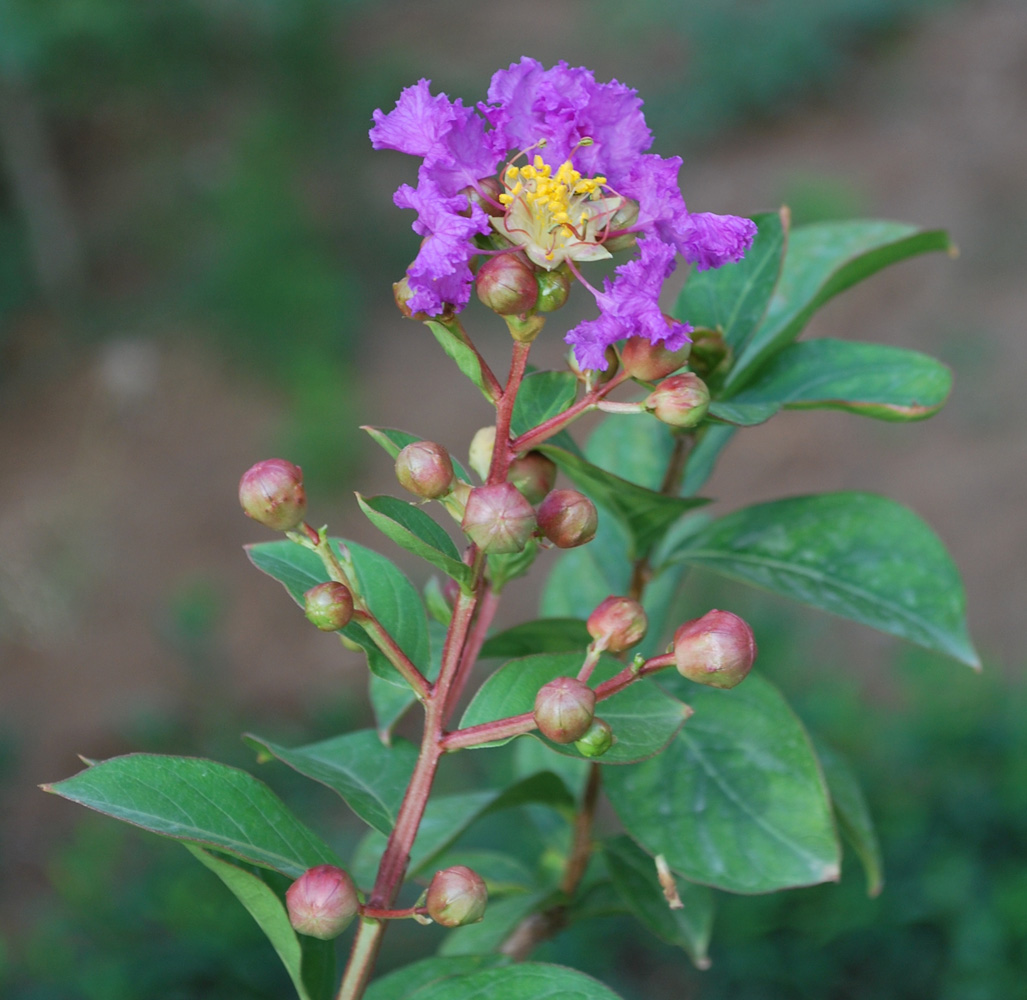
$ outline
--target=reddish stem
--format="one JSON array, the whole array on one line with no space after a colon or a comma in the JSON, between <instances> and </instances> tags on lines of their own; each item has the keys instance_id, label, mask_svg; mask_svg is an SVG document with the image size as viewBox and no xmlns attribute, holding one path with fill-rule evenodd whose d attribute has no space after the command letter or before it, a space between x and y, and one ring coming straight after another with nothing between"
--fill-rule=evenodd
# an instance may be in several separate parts
<instances>
[{"instance_id":1,"label":"reddish stem","mask_svg":"<svg viewBox=\"0 0 1027 1000\"><path fill-rule=\"evenodd\" d=\"M488 479L489 486L505 481L511 457L515 453L510 443L510 425L517 393L523 379L531 346L530 342L514 341L509 374L506 387L497 403L496 437Z\"/></svg>"}]
</instances>

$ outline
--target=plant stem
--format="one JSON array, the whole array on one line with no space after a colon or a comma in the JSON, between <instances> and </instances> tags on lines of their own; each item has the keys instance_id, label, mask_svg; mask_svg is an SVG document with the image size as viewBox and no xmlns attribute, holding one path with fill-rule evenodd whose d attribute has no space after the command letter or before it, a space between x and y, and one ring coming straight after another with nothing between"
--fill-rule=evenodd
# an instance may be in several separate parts
<instances>
[{"instance_id":1,"label":"plant stem","mask_svg":"<svg viewBox=\"0 0 1027 1000\"><path fill-rule=\"evenodd\" d=\"M495 443L487 482L491 485L505 481L511 457L514 452L511 446L510 435L511 420L517 393L523 379L531 346L530 342L514 341L510 369L506 386L497 404L497 417Z\"/></svg>"},{"instance_id":2,"label":"plant stem","mask_svg":"<svg viewBox=\"0 0 1027 1000\"><path fill-rule=\"evenodd\" d=\"M373 615L366 611L354 610L353 620L362 628L382 653L412 687L417 697L422 703L426 701L430 688L429 683L417 667L409 659L393 638Z\"/></svg>"}]
</instances>

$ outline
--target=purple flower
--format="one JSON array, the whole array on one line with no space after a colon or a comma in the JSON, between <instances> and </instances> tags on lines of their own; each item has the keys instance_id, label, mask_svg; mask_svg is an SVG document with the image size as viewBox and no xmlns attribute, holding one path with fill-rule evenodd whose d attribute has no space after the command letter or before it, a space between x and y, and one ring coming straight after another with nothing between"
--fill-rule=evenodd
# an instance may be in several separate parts
<instances>
[{"instance_id":1,"label":"purple flower","mask_svg":"<svg viewBox=\"0 0 1027 1000\"><path fill-rule=\"evenodd\" d=\"M741 259L756 233L750 219L688 212L676 181L681 162L647 153L652 141L636 92L617 81L598 83L590 70L561 62L549 70L527 57L494 75L485 102L471 109L443 94L433 96L426 80L404 90L392 112L375 111L372 144L422 157L416 189L404 184L395 195L396 205L418 212L412 228L426 239L408 272L411 310L433 315L462 308L469 299L472 259L478 253L521 252L539 270L567 269L596 297L599 318L581 323L566 335L581 367L605 369L604 351L618 339L641 335L674 351L683 345L691 327L664 317L658 304L661 287L679 254L701 270ZM604 258L636 241L640 255L617 267L614 280L605 279L602 292L588 284L578 266ZM476 201L490 206L488 215Z\"/></svg>"}]
</instances>

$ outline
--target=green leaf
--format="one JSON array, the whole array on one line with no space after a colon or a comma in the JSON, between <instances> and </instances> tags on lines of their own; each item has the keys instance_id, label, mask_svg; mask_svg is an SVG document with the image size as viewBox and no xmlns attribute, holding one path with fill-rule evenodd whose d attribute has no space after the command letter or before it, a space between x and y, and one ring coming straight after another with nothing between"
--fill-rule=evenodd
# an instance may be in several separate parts
<instances>
[{"instance_id":1,"label":"green leaf","mask_svg":"<svg viewBox=\"0 0 1027 1000\"><path fill-rule=\"evenodd\" d=\"M439 950L439 954L447 956L486 954L496 952L504 941L524 919L541 907L552 894L550 889L528 895L524 894L494 901L490 898L483 921L454 929L447 935Z\"/></svg>"},{"instance_id":2,"label":"green leaf","mask_svg":"<svg viewBox=\"0 0 1027 1000\"><path fill-rule=\"evenodd\" d=\"M591 640L584 621L578 618L545 618L523 623L512 627L489 638L482 647L480 658L506 658L544 652L565 652L579 650L583 652Z\"/></svg>"},{"instance_id":3,"label":"green leaf","mask_svg":"<svg viewBox=\"0 0 1027 1000\"><path fill-rule=\"evenodd\" d=\"M817 738L815 747L826 778L840 831L853 848L862 863L866 877L868 896L875 897L880 893L884 885L882 857L872 818L858 781L847 762L833 749Z\"/></svg>"},{"instance_id":4,"label":"green leaf","mask_svg":"<svg viewBox=\"0 0 1027 1000\"><path fill-rule=\"evenodd\" d=\"M629 557L631 561L645 556L659 540L668 527L686 512L709 501L699 498L683 498L664 495L636 485L564 450L550 445L543 445L540 449L554 461L590 499L617 519L630 536L631 542Z\"/></svg>"},{"instance_id":5,"label":"green leaf","mask_svg":"<svg viewBox=\"0 0 1027 1000\"><path fill-rule=\"evenodd\" d=\"M574 970L560 966L537 963L521 963L440 980L410 995L410 1000L619 1000L618 996L598 981ZM384 1000L375 996L374 1000Z\"/></svg>"},{"instance_id":6,"label":"green leaf","mask_svg":"<svg viewBox=\"0 0 1027 1000\"><path fill-rule=\"evenodd\" d=\"M402 448L409 444L425 440L418 436L395 428L379 428L362 424L361 428L393 458L397 457ZM451 455L451 460L458 477L467 482L472 481L466 469Z\"/></svg>"},{"instance_id":7,"label":"green leaf","mask_svg":"<svg viewBox=\"0 0 1027 1000\"><path fill-rule=\"evenodd\" d=\"M924 354L891 346L826 339L817 339L791 344L774 357L750 385L725 403L716 404L710 411L721 417L718 407L740 407L834 408L888 421L907 421L923 419L935 413L943 406L951 388L952 374L944 364Z\"/></svg>"},{"instance_id":8,"label":"green leaf","mask_svg":"<svg viewBox=\"0 0 1027 1000\"><path fill-rule=\"evenodd\" d=\"M739 510L713 522L709 527L684 540L674 557L854 620L943 653L976 668L980 663L968 636L965 618L965 598L958 571L939 539L919 517L895 501L871 494L844 492L776 501Z\"/></svg>"},{"instance_id":9,"label":"green leaf","mask_svg":"<svg viewBox=\"0 0 1027 1000\"><path fill-rule=\"evenodd\" d=\"M767 213L754 216L758 231L752 246L741 261L701 272L693 270L679 296L674 311L676 317L695 326L722 331L727 342L737 355L751 337L766 311L780 274L788 230L788 212L784 210L778 213Z\"/></svg>"},{"instance_id":10,"label":"green leaf","mask_svg":"<svg viewBox=\"0 0 1027 1000\"><path fill-rule=\"evenodd\" d=\"M654 859L640 848L628 837L622 835L602 842L602 852L613 883L630 912L650 931L663 940L684 950L699 969L709 968L708 947L712 933L713 917L713 895L709 887L689 882L675 881L682 908L671 909L660 884Z\"/></svg>"},{"instance_id":11,"label":"green leaf","mask_svg":"<svg viewBox=\"0 0 1027 1000\"><path fill-rule=\"evenodd\" d=\"M497 965L507 964L510 960L504 956L493 954L427 958L404 966L371 983L364 995L365 1000L406 1000L417 991L434 983Z\"/></svg>"},{"instance_id":12,"label":"green leaf","mask_svg":"<svg viewBox=\"0 0 1027 1000\"><path fill-rule=\"evenodd\" d=\"M562 412L574 403L579 382L574 374L568 371L539 371L530 374L524 378L517 393L511 420L511 431L514 436L520 435Z\"/></svg>"},{"instance_id":13,"label":"green leaf","mask_svg":"<svg viewBox=\"0 0 1027 1000\"><path fill-rule=\"evenodd\" d=\"M758 425L765 422L779 412L781 405L774 403L738 403L733 399L728 401L719 401L712 403L709 409L710 416L725 423L741 427Z\"/></svg>"},{"instance_id":14,"label":"green leaf","mask_svg":"<svg viewBox=\"0 0 1027 1000\"><path fill-rule=\"evenodd\" d=\"M409 685L397 686L380 678L376 673L370 673L369 678L369 693L381 742L388 744L391 739L391 730L399 719L416 701L416 697ZM430 682L437 678L441 665L441 657L448 628L433 618L427 622L430 648L430 667L425 675Z\"/></svg>"},{"instance_id":15,"label":"green leaf","mask_svg":"<svg viewBox=\"0 0 1027 1000\"><path fill-rule=\"evenodd\" d=\"M248 773L209 760L133 753L98 763L70 778L43 789L157 834L224 851L259 866L276 870L293 879L318 864L339 864L339 860L325 843L301 823L269 788Z\"/></svg>"},{"instance_id":16,"label":"green leaf","mask_svg":"<svg viewBox=\"0 0 1027 1000\"><path fill-rule=\"evenodd\" d=\"M291 926L285 907L271 888L257 876L188 843L184 847L206 867L214 873L238 899L264 932L284 965L300 1000L313 1000L306 988L301 971L303 954L299 939Z\"/></svg>"},{"instance_id":17,"label":"green leaf","mask_svg":"<svg viewBox=\"0 0 1027 1000\"><path fill-rule=\"evenodd\" d=\"M422 673L426 672L430 656L427 616L418 591L398 568L384 556L354 542L331 538L330 543L338 555L341 545L345 545L354 566L357 585L373 614ZM246 551L254 565L283 584L301 608L305 591L329 578L319 555L289 539L246 546ZM359 625L352 621L341 633L365 649L370 669L384 680L408 690L409 686Z\"/></svg>"},{"instance_id":18,"label":"green leaf","mask_svg":"<svg viewBox=\"0 0 1027 1000\"><path fill-rule=\"evenodd\" d=\"M402 739L386 747L375 731L367 730L354 732L296 748L286 748L257 736L246 735L247 742L264 755L276 758L300 773L330 788L337 793L362 820L386 835L391 831L416 762L417 748Z\"/></svg>"},{"instance_id":19,"label":"green leaf","mask_svg":"<svg viewBox=\"0 0 1027 1000\"><path fill-rule=\"evenodd\" d=\"M630 768L611 768L604 771L606 793L629 834L650 854L663 854L672 869L692 881L739 893L760 893L835 880L839 877L839 848L824 780L805 731L776 689L758 676L750 676L742 685L729 691L694 685L672 674L660 681L690 701L696 712L664 754Z\"/></svg>"},{"instance_id":20,"label":"green leaf","mask_svg":"<svg viewBox=\"0 0 1027 1000\"><path fill-rule=\"evenodd\" d=\"M708 423L700 429L696 444L687 459L681 492L685 496L693 496L705 485L713 471L720 453L736 433L737 428L729 424L718 424Z\"/></svg>"},{"instance_id":21,"label":"green leaf","mask_svg":"<svg viewBox=\"0 0 1027 1000\"><path fill-rule=\"evenodd\" d=\"M593 464L603 469L615 469L620 477L648 490L659 491L664 479L674 451L674 438L669 428L658 420L610 415L606 417L590 435L585 448L585 457Z\"/></svg>"},{"instance_id":22,"label":"green leaf","mask_svg":"<svg viewBox=\"0 0 1027 1000\"><path fill-rule=\"evenodd\" d=\"M365 498L357 492L356 497L361 509L371 522L384 534L403 548L424 559L459 583L466 593L472 588L473 573L471 567L461 561L459 552L449 535L427 514L417 505L387 495Z\"/></svg>"},{"instance_id":23,"label":"green leaf","mask_svg":"<svg viewBox=\"0 0 1027 1000\"><path fill-rule=\"evenodd\" d=\"M737 390L750 381L763 361L795 339L818 308L835 295L891 264L922 253L952 250L947 233L939 230L926 231L907 225L892 222L863 220L844 222L823 222L800 227L792 231L780 279L766 315L746 347L739 353L727 380L727 388Z\"/></svg>"},{"instance_id":24,"label":"green leaf","mask_svg":"<svg viewBox=\"0 0 1027 1000\"><path fill-rule=\"evenodd\" d=\"M608 753L594 759L597 763L624 764L645 759L662 751L688 717L687 707L651 682L639 681L597 705L597 715L607 721L612 728L616 741ZM572 652L529 656L509 661L488 678L476 694L461 720L462 728L532 711L538 689L558 676L576 676L583 660L583 654ZM590 683L594 686L621 671L624 665L609 657L602 657ZM562 745L551 742L536 731L529 734L563 755L584 759L572 744Z\"/></svg>"},{"instance_id":25,"label":"green leaf","mask_svg":"<svg viewBox=\"0 0 1027 1000\"><path fill-rule=\"evenodd\" d=\"M436 321L428 320L426 324L446 353L457 365L461 372L475 384L490 403L495 402L483 369L481 359L472 347L453 330Z\"/></svg>"}]
</instances>

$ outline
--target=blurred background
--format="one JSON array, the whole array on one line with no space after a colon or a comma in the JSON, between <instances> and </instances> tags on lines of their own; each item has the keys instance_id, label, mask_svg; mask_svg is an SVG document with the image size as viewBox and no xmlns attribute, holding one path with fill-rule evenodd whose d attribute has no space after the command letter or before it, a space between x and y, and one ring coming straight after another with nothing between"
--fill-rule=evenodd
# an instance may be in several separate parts
<instances>
[{"instance_id":1,"label":"blurred background","mask_svg":"<svg viewBox=\"0 0 1027 1000\"><path fill-rule=\"evenodd\" d=\"M724 898L708 972L609 919L600 949L571 931L541 956L582 965L632 998L1008 998L1021 995L1027 971L1027 793L1023 621L1027 584L1027 397L1021 381L1027 371L1027 6L1016 0L524 0L515 5L398 0L0 0L0 972L0 994L20 1000L286 997L289 987L249 916L180 849L83 813L35 788L79 770L78 752L94 759L133 749L202 754L253 767L236 734L247 729L299 743L366 720L363 667L308 626L277 586L248 567L240 545L266 537L237 510L237 478L254 460L278 454L304 466L314 523L378 546L350 493L393 491L390 467L356 428L361 422L416 430L461 452L489 414L421 327L397 317L390 291L418 246L390 193L415 175L415 160L368 148L369 116L422 76L465 103L483 99L491 72L527 54L549 64L561 58L639 89L659 154L684 156L681 185L691 210L745 214L789 204L795 223L864 215L950 229L961 255L908 261L833 302L811 332L918 348L949 362L958 377L949 407L927 423L899 427L832 413L787 413L740 436L706 490L724 509L790 494L847 488L886 492L917 510L940 534L965 574L972 630L987 667L982 677L874 634L696 576L682 612L721 605L745 612L757 627L763 668L858 768L882 831L888 886L872 901L848 867L842 884L758 899ZM270 770L265 777L339 845L350 843L329 799ZM513 593L505 624L530 615L531 586ZM491 327L481 339L501 368L507 334ZM556 337L539 346L542 362L560 364Z\"/></svg>"}]
</instances>

